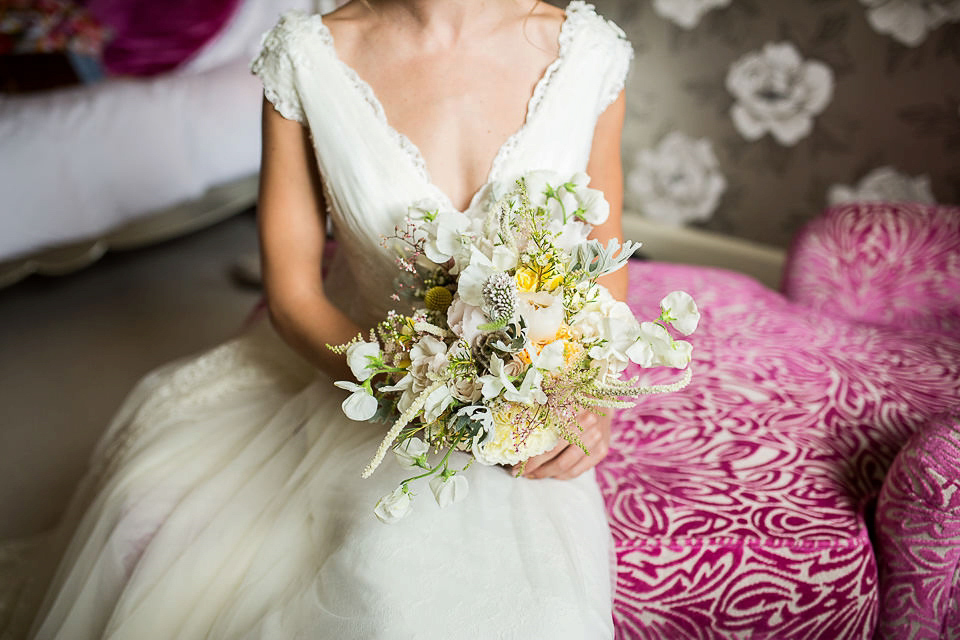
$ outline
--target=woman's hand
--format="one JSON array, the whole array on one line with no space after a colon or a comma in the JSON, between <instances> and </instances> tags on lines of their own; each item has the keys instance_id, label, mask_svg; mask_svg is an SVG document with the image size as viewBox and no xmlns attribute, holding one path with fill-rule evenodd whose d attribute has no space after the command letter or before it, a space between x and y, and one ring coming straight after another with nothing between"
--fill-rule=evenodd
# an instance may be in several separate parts
<instances>
[{"instance_id":1,"label":"woman's hand","mask_svg":"<svg viewBox=\"0 0 960 640\"><path fill-rule=\"evenodd\" d=\"M597 465L609 452L611 416L609 412L603 416L584 411L577 418L583 429L580 439L591 454L587 455L576 445L562 441L557 447L543 454L531 458L527 461L523 477L535 479L542 478L572 479ZM519 464L511 470L515 474L519 469Z\"/></svg>"}]
</instances>

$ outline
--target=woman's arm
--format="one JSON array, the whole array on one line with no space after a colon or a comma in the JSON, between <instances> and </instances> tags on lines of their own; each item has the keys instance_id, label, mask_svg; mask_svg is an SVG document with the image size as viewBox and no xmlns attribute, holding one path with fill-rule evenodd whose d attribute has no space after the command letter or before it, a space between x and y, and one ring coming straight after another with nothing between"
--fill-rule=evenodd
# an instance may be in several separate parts
<instances>
[{"instance_id":1,"label":"woman's arm","mask_svg":"<svg viewBox=\"0 0 960 640\"><path fill-rule=\"evenodd\" d=\"M263 276L271 322L283 339L303 356L336 379L352 379L344 357L334 353L324 346L346 343L361 329L329 302L324 292L321 272L323 251L326 240L326 211L319 172L306 128L297 122L284 119L265 98L263 105L262 128L262 155L258 215Z\"/></svg>"},{"instance_id":2,"label":"woman's arm","mask_svg":"<svg viewBox=\"0 0 960 640\"><path fill-rule=\"evenodd\" d=\"M622 225L623 179L620 148L622 131L625 114L625 97L622 93L598 119L587 171L591 179L590 187L602 190L610 206L610 214L606 222L594 228L590 236L606 244L611 237L622 241ZM607 455L609 449L611 413L609 409L603 417L590 412L583 412L579 418L582 429L581 439L590 452L588 457L578 446L563 442L554 449L542 455L531 458L527 463L524 475L530 478L544 478L551 477L566 479L577 477L594 466ZM627 269L625 267L600 279L600 283L607 287L616 299L624 301L627 289Z\"/></svg>"}]
</instances>

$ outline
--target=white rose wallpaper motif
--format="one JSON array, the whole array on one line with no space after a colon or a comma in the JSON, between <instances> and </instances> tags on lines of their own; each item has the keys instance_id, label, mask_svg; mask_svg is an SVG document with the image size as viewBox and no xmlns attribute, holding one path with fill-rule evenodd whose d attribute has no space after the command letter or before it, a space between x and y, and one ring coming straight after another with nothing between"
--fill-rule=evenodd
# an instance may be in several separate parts
<instances>
[{"instance_id":1,"label":"white rose wallpaper motif","mask_svg":"<svg viewBox=\"0 0 960 640\"><path fill-rule=\"evenodd\" d=\"M705 139L694 139L681 132L672 132L662 140L655 149L643 149L636 154L633 168L626 178L626 198L645 216L669 224L677 225L690 222L707 220L713 214L726 187L726 180L719 170L718 162L710 142Z\"/></svg>"},{"instance_id":2,"label":"white rose wallpaper motif","mask_svg":"<svg viewBox=\"0 0 960 640\"><path fill-rule=\"evenodd\" d=\"M728 6L732 0L653 0L653 7L656 12L663 17L686 29L691 29L697 26L704 14L713 9Z\"/></svg>"},{"instance_id":3,"label":"white rose wallpaper motif","mask_svg":"<svg viewBox=\"0 0 960 640\"><path fill-rule=\"evenodd\" d=\"M892 167L884 166L873 170L861 179L856 186L835 185L829 189L828 200L831 205L849 202L917 202L935 204L936 200L931 189L929 176L923 175L913 177L902 174Z\"/></svg>"},{"instance_id":4,"label":"white rose wallpaper motif","mask_svg":"<svg viewBox=\"0 0 960 640\"><path fill-rule=\"evenodd\" d=\"M868 22L878 33L887 34L903 44L912 47L919 46L926 38L929 32L935 30L944 23L960 21L960 0L860 0L868 9Z\"/></svg>"},{"instance_id":5,"label":"white rose wallpaper motif","mask_svg":"<svg viewBox=\"0 0 960 640\"><path fill-rule=\"evenodd\" d=\"M826 65L817 61L805 61L791 42L767 43L761 51L749 53L735 62L726 77L727 88L737 101L730 112L736 128L748 140L757 140L768 132L782 145L792 146L811 133L813 126L813 118L825 109L833 93L833 73Z\"/></svg>"},{"instance_id":6,"label":"white rose wallpaper motif","mask_svg":"<svg viewBox=\"0 0 960 640\"><path fill-rule=\"evenodd\" d=\"M797 230L837 199L881 197L960 204L960 0L810 0L806 2L773 2L761 0L593 0L599 12L622 26L637 52L627 84L627 113L623 142L627 214L713 231L776 247L787 247Z\"/></svg>"}]
</instances>

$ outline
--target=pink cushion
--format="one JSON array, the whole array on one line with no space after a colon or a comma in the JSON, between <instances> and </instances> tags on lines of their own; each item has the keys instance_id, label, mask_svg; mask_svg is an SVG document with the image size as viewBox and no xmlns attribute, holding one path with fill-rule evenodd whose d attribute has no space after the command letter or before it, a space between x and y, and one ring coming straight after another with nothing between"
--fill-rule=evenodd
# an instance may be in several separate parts
<instances>
[{"instance_id":1,"label":"pink cushion","mask_svg":"<svg viewBox=\"0 0 960 640\"><path fill-rule=\"evenodd\" d=\"M960 208L936 205L861 203L835 207L811 223L799 234L789 255L784 278L784 290L789 297L827 315L887 326L924 329L960 335Z\"/></svg>"},{"instance_id":2,"label":"pink cushion","mask_svg":"<svg viewBox=\"0 0 960 640\"><path fill-rule=\"evenodd\" d=\"M224 26L238 5L240 0L164 0L159 2L151 0L87 0L86 4L91 13L103 24L111 28L114 34L103 55L104 65L112 74L153 75L174 69L193 55Z\"/></svg>"},{"instance_id":3,"label":"pink cushion","mask_svg":"<svg viewBox=\"0 0 960 640\"><path fill-rule=\"evenodd\" d=\"M618 561L615 615L619 638L870 638L879 615L876 565L863 510L879 491L887 468L904 442L928 417L960 403L960 340L947 337L932 342L927 332L853 323L790 300L747 277L722 270L654 263L630 264L629 303L642 318L653 315L658 302L669 290L683 288L694 296L704 312L701 326L694 335L694 382L681 393L650 397L615 418L613 451L597 470L607 504ZM649 379L663 380L669 371L645 372Z\"/></svg>"},{"instance_id":4,"label":"pink cushion","mask_svg":"<svg viewBox=\"0 0 960 640\"><path fill-rule=\"evenodd\" d=\"M878 557L880 573L880 606L884 612L878 628L878 637L888 639L911 638L917 640L960 637L960 415L944 415L913 436L897 457L885 481L878 501L877 514Z\"/></svg>"}]
</instances>

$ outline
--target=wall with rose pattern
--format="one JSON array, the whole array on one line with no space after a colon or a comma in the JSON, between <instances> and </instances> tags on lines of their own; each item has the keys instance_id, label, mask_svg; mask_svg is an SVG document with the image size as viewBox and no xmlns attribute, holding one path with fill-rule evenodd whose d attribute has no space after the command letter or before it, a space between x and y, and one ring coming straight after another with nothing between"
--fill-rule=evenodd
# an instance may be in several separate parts
<instances>
[{"instance_id":1,"label":"wall with rose pattern","mask_svg":"<svg viewBox=\"0 0 960 640\"><path fill-rule=\"evenodd\" d=\"M960 0L594 0L599 12L622 26L635 46L636 56L628 85L628 113L624 139L627 208L668 224L691 225L771 245L786 246L798 227L819 213L827 204L854 199L960 203Z\"/></svg>"}]
</instances>

